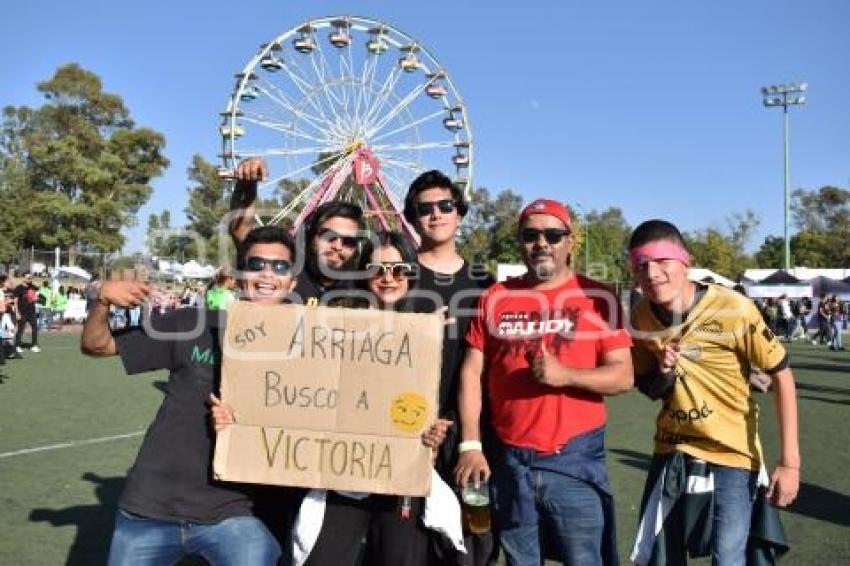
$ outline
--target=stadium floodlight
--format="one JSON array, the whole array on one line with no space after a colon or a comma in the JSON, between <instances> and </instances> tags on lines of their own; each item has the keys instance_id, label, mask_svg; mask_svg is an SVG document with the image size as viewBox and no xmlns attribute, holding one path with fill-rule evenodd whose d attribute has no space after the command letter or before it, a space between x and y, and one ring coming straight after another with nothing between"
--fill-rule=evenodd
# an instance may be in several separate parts
<instances>
[{"instance_id":1,"label":"stadium floodlight","mask_svg":"<svg viewBox=\"0 0 850 566\"><path fill-rule=\"evenodd\" d=\"M799 94L808 91L808 82L765 86L761 88L762 102L765 107L783 107L783 136L784 168L784 268L787 272L791 267L789 229L790 201L790 171L789 148L789 106L806 104L806 97Z\"/></svg>"}]
</instances>

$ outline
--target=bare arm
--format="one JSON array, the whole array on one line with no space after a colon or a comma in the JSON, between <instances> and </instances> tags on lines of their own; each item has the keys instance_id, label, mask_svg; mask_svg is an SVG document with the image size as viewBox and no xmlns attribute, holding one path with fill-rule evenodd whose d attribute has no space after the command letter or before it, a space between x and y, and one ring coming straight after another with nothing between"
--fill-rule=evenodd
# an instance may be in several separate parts
<instances>
[{"instance_id":1,"label":"bare arm","mask_svg":"<svg viewBox=\"0 0 850 566\"><path fill-rule=\"evenodd\" d=\"M480 417L482 406L482 395L481 380L484 364L483 351L469 347L466 351L460 374L459 395L459 413L461 428L461 439L466 440L480 440Z\"/></svg>"},{"instance_id":2,"label":"bare arm","mask_svg":"<svg viewBox=\"0 0 850 566\"><path fill-rule=\"evenodd\" d=\"M146 283L134 281L105 282L101 287L99 298L89 313L84 324L81 340L81 350L84 354L95 357L103 357L116 355L118 351L108 323L109 304L121 307L131 307L141 304L150 291L149 287Z\"/></svg>"},{"instance_id":3,"label":"bare arm","mask_svg":"<svg viewBox=\"0 0 850 566\"><path fill-rule=\"evenodd\" d=\"M253 158L244 161L239 164L235 172L236 182L231 198L230 209L229 231L236 245L238 245L256 225L256 211L257 183L268 178L268 169L264 160L257 158Z\"/></svg>"},{"instance_id":4,"label":"bare arm","mask_svg":"<svg viewBox=\"0 0 850 566\"><path fill-rule=\"evenodd\" d=\"M542 383L555 387L570 387L602 395L616 395L629 391L634 386L634 374L630 348L625 347L609 351L604 355L602 365L596 368L588 369L569 368L561 364L554 355L547 351L545 344L541 342L541 349L535 357L532 364L532 374Z\"/></svg>"},{"instance_id":5,"label":"bare arm","mask_svg":"<svg viewBox=\"0 0 850 566\"><path fill-rule=\"evenodd\" d=\"M779 463L773 473L771 479L768 496L774 504L782 508L794 501L798 492L801 461L799 449L796 390L793 373L790 367L771 374L774 383L775 398L781 445L781 454Z\"/></svg>"},{"instance_id":6,"label":"bare arm","mask_svg":"<svg viewBox=\"0 0 850 566\"><path fill-rule=\"evenodd\" d=\"M109 327L108 320L109 306L98 300L91 309L88 314L84 323L80 346L82 353L90 356L101 357L117 355L117 348Z\"/></svg>"},{"instance_id":7,"label":"bare arm","mask_svg":"<svg viewBox=\"0 0 850 566\"><path fill-rule=\"evenodd\" d=\"M481 379L484 367L484 356L483 351L469 347L466 352L460 375L459 404L459 413L461 428L461 437L463 442L480 442L481 438L480 429L480 418L482 406L482 398ZM477 483L482 479L486 480L490 475L490 469L482 450L478 448L465 449L462 445L455 471L455 479L458 485L462 486L471 480Z\"/></svg>"}]
</instances>

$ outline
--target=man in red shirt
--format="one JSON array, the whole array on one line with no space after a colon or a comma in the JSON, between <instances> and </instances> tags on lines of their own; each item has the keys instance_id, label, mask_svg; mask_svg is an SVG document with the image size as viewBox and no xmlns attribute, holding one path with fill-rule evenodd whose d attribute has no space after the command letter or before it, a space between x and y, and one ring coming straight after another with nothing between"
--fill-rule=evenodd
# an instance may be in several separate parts
<instances>
[{"instance_id":1,"label":"man in red shirt","mask_svg":"<svg viewBox=\"0 0 850 566\"><path fill-rule=\"evenodd\" d=\"M469 344L461 372L459 411L463 437L455 476L460 486L491 477L494 518L509 565L541 564L540 540L551 540L550 556L566 564L591 565L616 562L612 499L605 466L604 434L606 418L603 396L628 392L633 384L629 334L623 329L623 317L616 293L602 284L573 272L570 260L574 244L569 211L560 202L538 198L522 211L519 223L519 244L528 271L525 276L491 286L481 298L478 317L472 320L466 339ZM487 388L493 428L499 440L497 452L489 464L480 448L480 419L482 407L482 382Z\"/></svg>"}]
</instances>

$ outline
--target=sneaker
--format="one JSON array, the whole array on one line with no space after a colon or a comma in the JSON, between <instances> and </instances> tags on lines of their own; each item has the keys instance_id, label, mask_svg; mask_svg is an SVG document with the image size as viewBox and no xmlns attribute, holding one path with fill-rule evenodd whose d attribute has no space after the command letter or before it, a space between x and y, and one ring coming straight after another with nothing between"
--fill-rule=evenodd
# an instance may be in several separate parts
<instances>
[{"instance_id":1,"label":"sneaker","mask_svg":"<svg viewBox=\"0 0 850 566\"><path fill-rule=\"evenodd\" d=\"M23 353L24 349L19 346L16 346L16 352L19 354Z\"/></svg>"},{"instance_id":2,"label":"sneaker","mask_svg":"<svg viewBox=\"0 0 850 566\"><path fill-rule=\"evenodd\" d=\"M33 345L30 349L31 352L39 353L41 350L36 344L34 347Z\"/></svg>"}]
</instances>

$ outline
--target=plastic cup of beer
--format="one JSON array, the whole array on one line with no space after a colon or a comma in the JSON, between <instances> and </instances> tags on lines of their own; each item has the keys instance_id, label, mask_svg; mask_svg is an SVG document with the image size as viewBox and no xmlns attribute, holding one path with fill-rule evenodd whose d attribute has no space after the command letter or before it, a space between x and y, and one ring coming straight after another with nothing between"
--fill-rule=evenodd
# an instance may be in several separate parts
<instances>
[{"instance_id":1,"label":"plastic cup of beer","mask_svg":"<svg viewBox=\"0 0 850 566\"><path fill-rule=\"evenodd\" d=\"M461 499L463 503L464 512L470 532L479 534L489 532L491 527L489 487L487 481L480 481L477 486L473 481L469 481L463 488L461 492Z\"/></svg>"}]
</instances>

